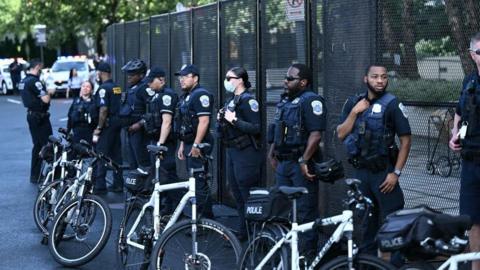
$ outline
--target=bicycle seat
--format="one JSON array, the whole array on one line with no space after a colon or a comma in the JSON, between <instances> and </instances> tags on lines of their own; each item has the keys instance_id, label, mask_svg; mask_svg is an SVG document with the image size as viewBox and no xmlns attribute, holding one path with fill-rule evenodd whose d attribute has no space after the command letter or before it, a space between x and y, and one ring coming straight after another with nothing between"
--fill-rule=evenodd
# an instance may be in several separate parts
<instances>
[{"instance_id":1,"label":"bicycle seat","mask_svg":"<svg viewBox=\"0 0 480 270\"><path fill-rule=\"evenodd\" d=\"M280 192L286 195L290 199L294 199L298 198L304 194L308 194L308 190L304 187L295 187L285 186L281 186L278 188Z\"/></svg>"},{"instance_id":2,"label":"bicycle seat","mask_svg":"<svg viewBox=\"0 0 480 270\"><path fill-rule=\"evenodd\" d=\"M48 139L49 139L49 141L55 144L59 144L61 143L61 139L54 136L55 135L50 135Z\"/></svg>"},{"instance_id":3,"label":"bicycle seat","mask_svg":"<svg viewBox=\"0 0 480 270\"><path fill-rule=\"evenodd\" d=\"M158 154L162 152L167 152L168 150L169 149L165 146L161 145L162 146L152 145L148 145L147 147L148 151L154 153L154 154Z\"/></svg>"},{"instance_id":4,"label":"bicycle seat","mask_svg":"<svg viewBox=\"0 0 480 270\"><path fill-rule=\"evenodd\" d=\"M450 237L455 236L459 236L463 235L465 231L470 229L472 225L472 222L470 217L466 215L453 216L446 214L436 214L433 219L437 227L442 233L442 235Z\"/></svg>"},{"instance_id":5,"label":"bicycle seat","mask_svg":"<svg viewBox=\"0 0 480 270\"><path fill-rule=\"evenodd\" d=\"M357 187L361 184L361 180L353 178L347 178L349 179L345 179L345 181L346 185L350 187L351 188Z\"/></svg>"}]
</instances>

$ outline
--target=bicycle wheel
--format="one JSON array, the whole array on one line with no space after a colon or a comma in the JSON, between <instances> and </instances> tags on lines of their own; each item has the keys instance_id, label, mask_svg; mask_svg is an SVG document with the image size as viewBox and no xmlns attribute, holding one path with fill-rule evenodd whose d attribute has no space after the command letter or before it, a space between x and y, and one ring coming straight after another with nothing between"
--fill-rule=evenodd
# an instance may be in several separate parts
<instances>
[{"instance_id":1,"label":"bicycle wheel","mask_svg":"<svg viewBox=\"0 0 480 270\"><path fill-rule=\"evenodd\" d=\"M238 269L242 270L246 270L255 269L263 259L276 243L280 237L275 235L276 234L267 230L263 230L254 236L251 242L247 246L243 252L241 256L241 260ZM289 269L288 262L288 249L284 247L280 247L266 263L262 269L268 269L285 270Z\"/></svg>"},{"instance_id":2,"label":"bicycle wheel","mask_svg":"<svg viewBox=\"0 0 480 270\"><path fill-rule=\"evenodd\" d=\"M120 266L124 269L148 269L150 256L151 251L153 247L153 233L154 233L151 210L147 209L130 238L134 242L143 245L144 249L127 244L127 235L130 231L139 216L143 206L143 202L136 198L128 207L126 215L119 231L117 246L117 258Z\"/></svg>"},{"instance_id":3,"label":"bicycle wheel","mask_svg":"<svg viewBox=\"0 0 480 270\"><path fill-rule=\"evenodd\" d=\"M112 218L110 209L106 203L100 198L94 195L86 195L81 202L80 208L77 212L78 200L73 201L67 204L57 215L54 220L49 236L48 243L50 252L56 261L61 264L69 267L82 265L90 261L97 256L106 244L110 234Z\"/></svg>"},{"instance_id":4,"label":"bicycle wheel","mask_svg":"<svg viewBox=\"0 0 480 270\"><path fill-rule=\"evenodd\" d=\"M400 270L433 270L436 268L426 262L422 261L419 261L417 262L408 263L400 268Z\"/></svg>"},{"instance_id":5,"label":"bicycle wheel","mask_svg":"<svg viewBox=\"0 0 480 270\"><path fill-rule=\"evenodd\" d=\"M445 156L442 156L437 159L437 160L435 168L436 168L440 176L444 177L448 177L451 175L452 169L452 165L449 159Z\"/></svg>"},{"instance_id":6,"label":"bicycle wheel","mask_svg":"<svg viewBox=\"0 0 480 270\"><path fill-rule=\"evenodd\" d=\"M152 252L151 269L196 269L200 270L215 269L232 269L236 268L240 255L241 248L237 238L226 227L219 223L208 219L201 219L197 221L197 241L193 244L192 235L192 227L191 220L184 220L177 223L165 231L157 242ZM193 257L192 250L193 245L197 245L198 251L196 258Z\"/></svg>"},{"instance_id":7,"label":"bicycle wheel","mask_svg":"<svg viewBox=\"0 0 480 270\"><path fill-rule=\"evenodd\" d=\"M54 208L61 209L62 205L57 205L64 192L69 185L69 183L65 181L61 180L56 180L48 185L40 191L35 201L33 209L33 214L35 223L38 229L44 234L48 234L48 225L54 218L56 214L54 211ZM65 204L69 201L63 201L62 204Z\"/></svg>"},{"instance_id":8,"label":"bicycle wheel","mask_svg":"<svg viewBox=\"0 0 480 270\"><path fill-rule=\"evenodd\" d=\"M426 169L427 173L433 175L435 172L435 165L432 161L428 161L426 167Z\"/></svg>"},{"instance_id":9,"label":"bicycle wheel","mask_svg":"<svg viewBox=\"0 0 480 270\"><path fill-rule=\"evenodd\" d=\"M384 261L377 257L372 256L363 254L361 254L354 257L353 262L353 269L358 270L393 270L397 268ZM324 265L319 269L324 270L346 269L350 269L349 266L348 259L345 255L334 259Z\"/></svg>"}]
</instances>

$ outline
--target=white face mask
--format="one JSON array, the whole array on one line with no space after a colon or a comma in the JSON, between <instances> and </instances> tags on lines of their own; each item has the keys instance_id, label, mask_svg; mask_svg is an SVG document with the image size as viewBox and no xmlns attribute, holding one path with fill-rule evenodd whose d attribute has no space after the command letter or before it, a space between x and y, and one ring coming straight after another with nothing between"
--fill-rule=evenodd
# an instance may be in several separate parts
<instances>
[{"instance_id":1,"label":"white face mask","mask_svg":"<svg viewBox=\"0 0 480 270\"><path fill-rule=\"evenodd\" d=\"M227 92L233 93L234 92L236 87L230 82L225 79L224 82L224 86Z\"/></svg>"}]
</instances>

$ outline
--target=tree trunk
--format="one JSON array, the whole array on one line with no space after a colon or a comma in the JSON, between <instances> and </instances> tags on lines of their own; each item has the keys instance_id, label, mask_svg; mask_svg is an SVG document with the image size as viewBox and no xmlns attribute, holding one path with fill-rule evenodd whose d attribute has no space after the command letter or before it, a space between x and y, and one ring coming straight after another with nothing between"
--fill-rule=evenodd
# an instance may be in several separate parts
<instances>
[{"instance_id":1,"label":"tree trunk","mask_svg":"<svg viewBox=\"0 0 480 270\"><path fill-rule=\"evenodd\" d=\"M393 69L399 72L399 68L396 66L394 64L393 58L395 54L401 54L400 43L399 36L395 34L393 27L394 23L392 20L394 12L392 8L392 4L387 1L379 1L378 3L382 18L381 18L383 37L383 42L380 46L382 53L388 53L390 61L386 63L389 70ZM382 54L378 57L381 57L383 62Z\"/></svg>"},{"instance_id":2,"label":"tree trunk","mask_svg":"<svg viewBox=\"0 0 480 270\"><path fill-rule=\"evenodd\" d=\"M403 7L402 18L403 22L402 27L403 27L404 47L405 50L402 64L405 76L411 79L419 79L420 77L418 70L417 59L416 54L415 43L415 27L414 8L414 4L413 0L403 0Z\"/></svg>"},{"instance_id":3,"label":"tree trunk","mask_svg":"<svg viewBox=\"0 0 480 270\"><path fill-rule=\"evenodd\" d=\"M457 52L460 57L463 69L465 74L469 74L474 71L474 66L468 53L469 43L469 39L468 34L465 33L465 24L463 20L463 14L461 8L461 0L445 0L445 11L447 15L452 35L454 39L456 46Z\"/></svg>"},{"instance_id":4,"label":"tree trunk","mask_svg":"<svg viewBox=\"0 0 480 270\"><path fill-rule=\"evenodd\" d=\"M480 18L480 5L478 1L479 0L465 0L465 6L464 10L466 11L467 24L469 27L468 36L469 36L473 35L476 31L480 31L480 21L477 19Z\"/></svg>"}]
</instances>

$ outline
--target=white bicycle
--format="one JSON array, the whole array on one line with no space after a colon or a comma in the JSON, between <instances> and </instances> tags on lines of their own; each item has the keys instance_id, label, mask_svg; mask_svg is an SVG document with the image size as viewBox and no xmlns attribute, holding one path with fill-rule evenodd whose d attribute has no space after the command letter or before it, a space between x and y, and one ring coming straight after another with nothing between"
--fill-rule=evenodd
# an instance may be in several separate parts
<instances>
[{"instance_id":1,"label":"white bicycle","mask_svg":"<svg viewBox=\"0 0 480 270\"><path fill-rule=\"evenodd\" d=\"M203 218L197 219L197 204L195 194L195 182L194 173L201 172L204 168L192 169L188 181L169 184L159 184L161 158L168 149L164 146L148 145L148 150L156 155L154 189L146 204L141 201L146 198L143 194L138 194L129 199L125 216L120 228L117 250L121 264L124 269L148 269L149 265L154 269L233 269L237 264L241 249L237 239L230 230L223 225L215 221ZM160 211L161 205L161 192L178 189L188 189L171 216L162 216ZM189 201L191 205L191 218L179 221L181 214ZM198 148L203 149L210 146L207 144L200 144Z\"/></svg>"},{"instance_id":2,"label":"white bicycle","mask_svg":"<svg viewBox=\"0 0 480 270\"><path fill-rule=\"evenodd\" d=\"M288 198L292 200L292 212L293 214L291 228L289 229L279 224L267 222L260 232L254 235L242 255L240 265L240 269L253 269L257 270L264 269L280 269L284 270L289 269L295 270L304 269L315 269L319 264L321 260L334 243L338 243L344 236L347 240L348 250L347 256L340 256L324 264L320 269L330 270L335 269L376 269L389 270L395 268L388 263L376 257L361 254L357 254L357 249L353 241L353 212L350 210L344 210L341 215L316 220L308 223L302 224L297 224L296 204L296 200L304 194L309 193L304 187L284 187L279 187L280 192L284 193ZM306 261L305 257L299 254L298 245L298 234L304 232L313 230L318 227L328 226L331 225L339 225L330 238L310 264ZM349 189L348 194L347 206L351 206L361 208L366 205L371 205L371 201L366 197L361 194L358 188L360 181L356 179L347 179L346 183Z\"/></svg>"}]
</instances>

